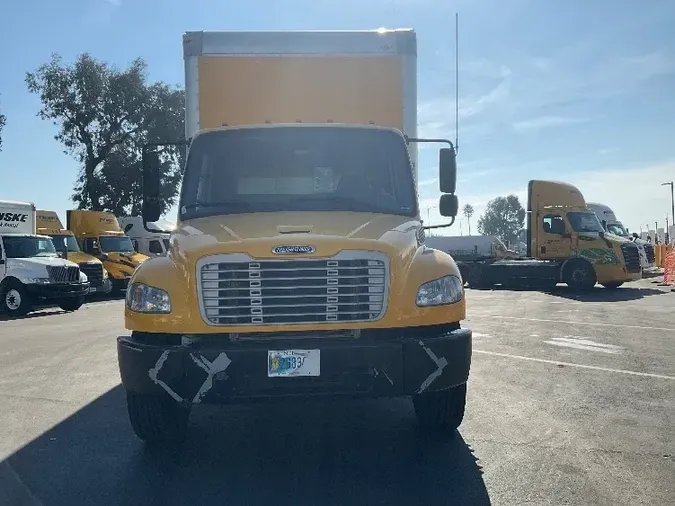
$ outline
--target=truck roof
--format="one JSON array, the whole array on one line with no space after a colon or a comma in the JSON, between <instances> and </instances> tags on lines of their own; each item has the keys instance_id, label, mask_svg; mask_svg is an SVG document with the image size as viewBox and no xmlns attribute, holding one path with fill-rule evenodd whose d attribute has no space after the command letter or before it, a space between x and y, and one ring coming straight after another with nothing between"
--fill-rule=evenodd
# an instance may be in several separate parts
<instances>
[{"instance_id":1,"label":"truck roof","mask_svg":"<svg viewBox=\"0 0 675 506\"><path fill-rule=\"evenodd\" d=\"M8 205L20 207L21 206L30 206L34 208L35 208L35 204L33 202L8 200L3 199L1 200L0 201L0 207L4 205Z\"/></svg>"},{"instance_id":2,"label":"truck roof","mask_svg":"<svg viewBox=\"0 0 675 506\"><path fill-rule=\"evenodd\" d=\"M260 124L252 124L229 126L224 126L201 129L193 138L204 133L222 131L248 129L273 128L285 127L300 128L315 128L319 127L330 128L339 128L383 130L396 132L403 136L403 134L398 128L376 125L356 124L334 123L330 122L322 123L307 123L298 122L294 123Z\"/></svg>"}]
</instances>

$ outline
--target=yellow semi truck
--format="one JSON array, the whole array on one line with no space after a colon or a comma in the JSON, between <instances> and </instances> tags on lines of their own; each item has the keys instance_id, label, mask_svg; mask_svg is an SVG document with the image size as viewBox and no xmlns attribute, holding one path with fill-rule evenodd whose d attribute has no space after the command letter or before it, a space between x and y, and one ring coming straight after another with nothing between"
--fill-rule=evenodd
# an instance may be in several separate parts
<instances>
[{"instance_id":1,"label":"yellow semi truck","mask_svg":"<svg viewBox=\"0 0 675 506\"><path fill-rule=\"evenodd\" d=\"M83 210L67 210L67 227L76 237L83 251L101 260L105 269L108 273L111 281L113 293L118 293L127 288L129 280L137 267L149 258L135 251L131 239L124 234L114 214L106 212Z\"/></svg>"},{"instance_id":2,"label":"yellow semi truck","mask_svg":"<svg viewBox=\"0 0 675 506\"><path fill-rule=\"evenodd\" d=\"M107 272L100 260L92 255L82 252L75 236L70 230L65 229L56 212L45 210L37 210L36 214L37 230L38 234L50 236L55 246L57 251L67 251L67 258L79 265L81 271L87 276L90 286L88 294L109 294L113 288Z\"/></svg>"},{"instance_id":3,"label":"yellow semi truck","mask_svg":"<svg viewBox=\"0 0 675 506\"><path fill-rule=\"evenodd\" d=\"M455 149L449 140L416 138L416 36L413 30L348 32L193 32L184 34L186 78L186 133L190 143L170 253L143 263L134 273L126 297L125 326L131 332L118 338L118 359L132 427L149 444L183 437L193 404L340 395L361 396L412 396L418 420L426 426L453 431L462 422L471 357L471 330L460 326L466 315L464 291L457 266L449 255L426 247L416 191L418 142L444 142L439 159L440 213L453 219L457 213ZM159 219L158 155L151 145L144 151L144 219L149 222Z\"/></svg>"},{"instance_id":4,"label":"yellow semi truck","mask_svg":"<svg viewBox=\"0 0 675 506\"><path fill-rule=\"evenodd\" d=\"M495 258L476 261L461 260L460 267L468 284L474 287L488 287L494 284L509 286L527 286L547 289L564 282L573 289L580 291L590 290L598 283L609 289L617 288L625 282L641 279L640 255L637 246L629 240L606 232L592 209L588 207L582 193L574 186L564 182L533 180L528 185L527 225L525 239L527 254L524 258L504 260Z\"/></svg>"}]
</instances>

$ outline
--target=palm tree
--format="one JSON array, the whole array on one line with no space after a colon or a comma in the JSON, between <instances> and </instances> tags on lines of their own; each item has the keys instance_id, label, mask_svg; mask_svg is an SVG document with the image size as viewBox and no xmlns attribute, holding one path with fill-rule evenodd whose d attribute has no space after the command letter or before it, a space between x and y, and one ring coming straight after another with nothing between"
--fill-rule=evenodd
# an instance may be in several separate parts
<instances>
[{"instance_id":1,"label":"palm tree","mask_svg":"<svg viewBox=\"0 0 675 506\"><path fill-rule=\"evenodd\" d=\"M473 208L470 204L466 204L463 208L463 213L464 217L466 217L468 224L469 236L471 235L471 231L470 220L474 213L474 209Z\"/></svg>"}]
</instances>

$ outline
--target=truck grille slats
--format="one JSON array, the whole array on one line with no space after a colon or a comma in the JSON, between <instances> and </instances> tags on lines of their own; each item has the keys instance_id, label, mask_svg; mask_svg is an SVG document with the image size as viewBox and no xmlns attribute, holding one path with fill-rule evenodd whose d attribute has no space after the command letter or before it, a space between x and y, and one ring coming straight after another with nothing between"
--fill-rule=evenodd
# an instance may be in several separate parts
<instances>
[{"instance_id":1,"label":"truck grille slats","mask_svg":"<svg viewBox=\"0 0 675 506\"><path fill-rule=\"evenodd\" d=\"M647 245L644 245L645 253L647 258L647 262L651 264L655 262L655 254L653 245L649 244L645 244Z\"/></svg>"},{"instance_id":2,"label":"truck grille slats","mask_svg":"<svg viewBox=\"0 0 675 506\"><path fill-rule=\"evenodd\" d=\"M101 264L80 264L80 269L87 277L89 282L92 287L98 287L102 286L103 282L103 268Z\"/></svg>"},{"instance_id":3,"label":"truck grille slats","mask_svg":"<svg viewBox=\"0 0 675 506\"><path fill-rule=\"evenodd\" d=\"M60 283L79 282L79 274L80 270L79 267L71 267L51 266L47 266L48 274L51 282L56 283Z\"/></svg>"},{"instance_id":4,"label":"truck grille slats","mask_svg":"<svg viewBox=\"0 0 675 506\"><path fill-rule=\"evenodd\" d=\"M354 258L354 253L344 252L331 259L301 260L254 260L242 255L225 255L213 261L205 260L198 268L202 315L210 325L247 325L371 321L380 318L384 310L388 283L386 258L381 254L361 252L369 258ZM235 262L228 258L239 257Z\"/></svg>"},{"instance_id":5,"label":"truck grille slats","mask_svg":"<svg viewBox=\"0 0 675 506\"><path fill-rule=\"evenodd\" d=\"M626 266L626 270L631 273L641 272L640 256L638 249L636 245L632 243L621 244L621 249L624 259Z\"/></svg>"}]
</instances>

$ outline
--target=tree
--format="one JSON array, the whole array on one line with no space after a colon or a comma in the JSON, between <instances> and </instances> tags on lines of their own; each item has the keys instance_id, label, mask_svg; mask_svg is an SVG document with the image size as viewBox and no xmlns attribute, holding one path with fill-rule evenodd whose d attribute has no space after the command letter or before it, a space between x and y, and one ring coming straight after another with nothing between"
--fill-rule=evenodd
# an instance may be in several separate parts
<instances>
[{"instance_id":1,"label":"tree","mask_svg":"<svg viewBox=\"0 0 675 506\"><path fill-rule=\"evenodd\" d=\"M467 219L468 225L469 237L471 234L471 227L470 220L474 213L474 209L470 204L466 204L463 208L463 214L466 219Z\"/></svg>"},{"instance_id":2,"label":"tree","mask_svg":"<svg viewBox=\"0 0 675 506\"><path fill-rule=\"evenodd\" d=\"M2 131L6 123L6 116L4 115L0 112L0 150L1 152L2 144Z\"/></svg>"},{"instance_id":3,"label":"tree","mask_svg":"<svg viewBox=\"0 0 675 506\"><path fill-rule=\"evenodd\" d=\"M518 197L514 195L509 195L506 197L497 197L489 202L484 213L478 220L478 229L481 234L486 235L497 236L507 244L513 237L517 236L518 232L523 226L526 213L519 201Z\"/></svg>"},{"instance_id":4,"label":"tree","mask_svg":"<svg viewBox=\"0 0 675 506\"><path fill-rule=\"evenodd\" d=\"M146 84L146 63L140 58L133 61L127 69L121 71L84 53L71 65L63 64L60 57L54 53L50 62L42 65L35 72L26 74L26 81L29 91L40 95L42 107L37 116L51 120L60 128L55 138L64 145L66 153L74 156L83 164L72 199L82 209L118 211L126 210L130 212L139 208L135 203L140 194L141 169L140 164L140 148L146 140L178 140L183 138L183 91L170 87L163 83ZM173 204L177 192L179 149L173 148L166 151L164 166L163 183L167 207Z\"/></svg>"}]
</instances>

